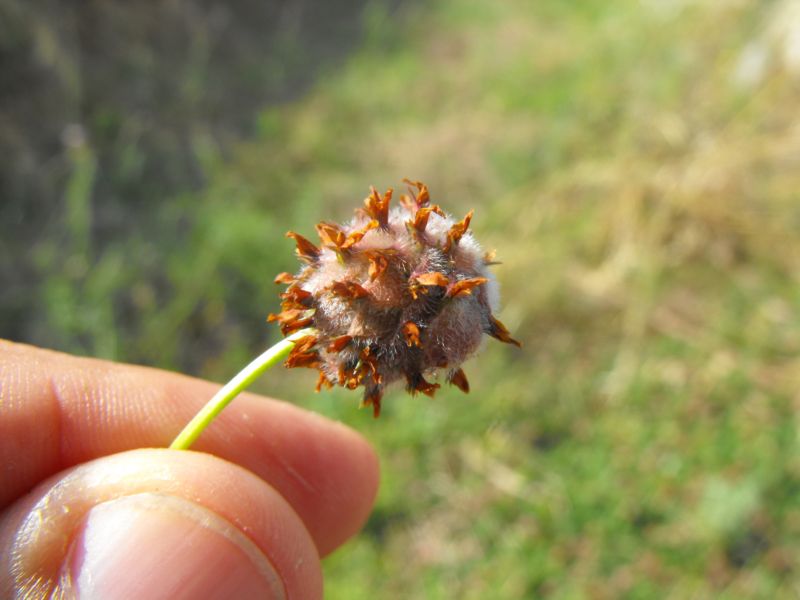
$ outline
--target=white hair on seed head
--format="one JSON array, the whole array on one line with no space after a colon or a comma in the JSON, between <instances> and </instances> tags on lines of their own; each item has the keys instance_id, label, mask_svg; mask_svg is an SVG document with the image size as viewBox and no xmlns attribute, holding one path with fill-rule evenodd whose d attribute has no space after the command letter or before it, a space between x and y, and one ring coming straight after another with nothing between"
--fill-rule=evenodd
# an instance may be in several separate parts
<instances>
[{"instance_id":1,"label":"white hair on seed head","mask_svg":"<svg viewBox=\"0 0 800 600\"><path fill-rule=\"evenodd\" d=\"M487 268L491 263L468 228L473 212L458 222L436 205L431 205L428 188L420 182L407 181L410 195L401 197L402 206L389 210L392 189L381 195L373 189L350 223L342 226L324 222L317 225L321 248L292 231L286 235L295 239L298 257L306 264L295 276L283 272L275 281L290 285L283 295L282 312L268 319L279 322L285 335L312 325L316 332L297 341L287 361L287 367L312 367L321 371L317 389L336 384L352 389L364 386L364 404L373 406L375 416L379 416L382 393L388 384L404 379L409 392L433 395L440 385L426 381L425 376L444 369L448 381L466 392L470 388L460 365L480 348L484 332L501 341L519 346L502 324L492 315L499 303L499 286Z\"/></svg>"}]
</instances>

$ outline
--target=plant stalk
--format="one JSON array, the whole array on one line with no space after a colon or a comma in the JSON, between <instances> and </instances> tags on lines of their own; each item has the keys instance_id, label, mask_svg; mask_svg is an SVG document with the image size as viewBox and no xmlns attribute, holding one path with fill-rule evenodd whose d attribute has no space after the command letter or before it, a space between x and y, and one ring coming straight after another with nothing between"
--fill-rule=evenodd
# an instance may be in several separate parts
<instances>
[{"instance_id":1,"label":"plant stalk","mask_svg":"<svg viewBox=\"0 0 800 600\"><path fill-rule=\"evenodd\" d=\"M234 398L253 383L264 372L284 359L290 352L294 346L295 341L305 336L313 334L315 330L311 328L306 328L295 333L275 344L245 367L216 393L185 427L170 445L169 448L186 450Z\"/></svg>"}]
</instances>

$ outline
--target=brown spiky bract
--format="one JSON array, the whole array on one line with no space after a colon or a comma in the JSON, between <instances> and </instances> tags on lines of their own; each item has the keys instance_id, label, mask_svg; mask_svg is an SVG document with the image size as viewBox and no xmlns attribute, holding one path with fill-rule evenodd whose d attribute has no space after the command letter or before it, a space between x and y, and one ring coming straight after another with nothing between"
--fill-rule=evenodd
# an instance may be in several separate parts
<instances>
[{"instance_id":1,"label":"brown spiky bract","mask_svg":"<svg viewBox=\"0 0 800 600\"><path fill-rule=\"evenodd\" d=\"M337 385L353 389L364 386L363 405L372 405L375 417L379 415L384 388L397 380L404 381L409 392L432 396L440 386L427 380L441 369L446 370L446 380L466 393L470 387L460 365L478 349L484 333L506 343L520 345L493 314L497 304L497 284L487 267L493 263L493 255L485 254L469 230L472 211L458 222L432 203L426 184L407 180L409 195L401 195L399 207L391 208L392 189L382 195L373 188L352 221L343 226L323 221L316 226L320 247L293 231L286 234L295 240L297 257L306 265L295 275L280 273L274 282L288 285L279 313L268 318L279 323L284 336L309 326L317 331L297 341L286 363L286 367L310 367L321 371L316 390Z\"/></svg>"}]
</instances>

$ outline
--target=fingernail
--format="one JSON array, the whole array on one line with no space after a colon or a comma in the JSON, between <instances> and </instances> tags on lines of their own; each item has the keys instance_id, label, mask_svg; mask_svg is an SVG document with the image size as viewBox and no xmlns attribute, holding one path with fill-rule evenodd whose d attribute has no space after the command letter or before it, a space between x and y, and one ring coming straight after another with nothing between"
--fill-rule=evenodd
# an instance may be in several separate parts
<instances>
[{"instance_id":1,"label":"fingernail","mask_svg":"<svg viewBox=\"0 0 800 600\"><path fill-rule=\"evenodd\" d=\"M254 543L232 524L207 508L180 498L150 493L129 496L99 504L89 511L70 548L61 582L62 591L67 589L80 599L147 599L232 598L286 598L282 581L270 562Z\"/></svg>"}]
</instances>

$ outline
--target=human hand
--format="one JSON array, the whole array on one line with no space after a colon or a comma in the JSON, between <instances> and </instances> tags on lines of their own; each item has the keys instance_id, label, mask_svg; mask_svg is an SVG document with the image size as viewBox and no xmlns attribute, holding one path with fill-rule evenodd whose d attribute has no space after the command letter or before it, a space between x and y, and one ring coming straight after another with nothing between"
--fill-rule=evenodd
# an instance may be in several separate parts
<instances>
[{"instance_id":1,"label":"human hand","mask_svg":"<svg viewBox=\"0 0 800 600\"><path fill-rule=\"evenodd\" d=\"M322 590L321 559L360 529L371 508L379 482L377 456L363 438L346 427L290 405L244 393L233 408L224 412L196 443L197 452L165 449L173 437L217 388L211 383L152 369L79 358L0 340L0 579L0 598L232 598L321 598Z\"/></svg>"}]
</instances>

